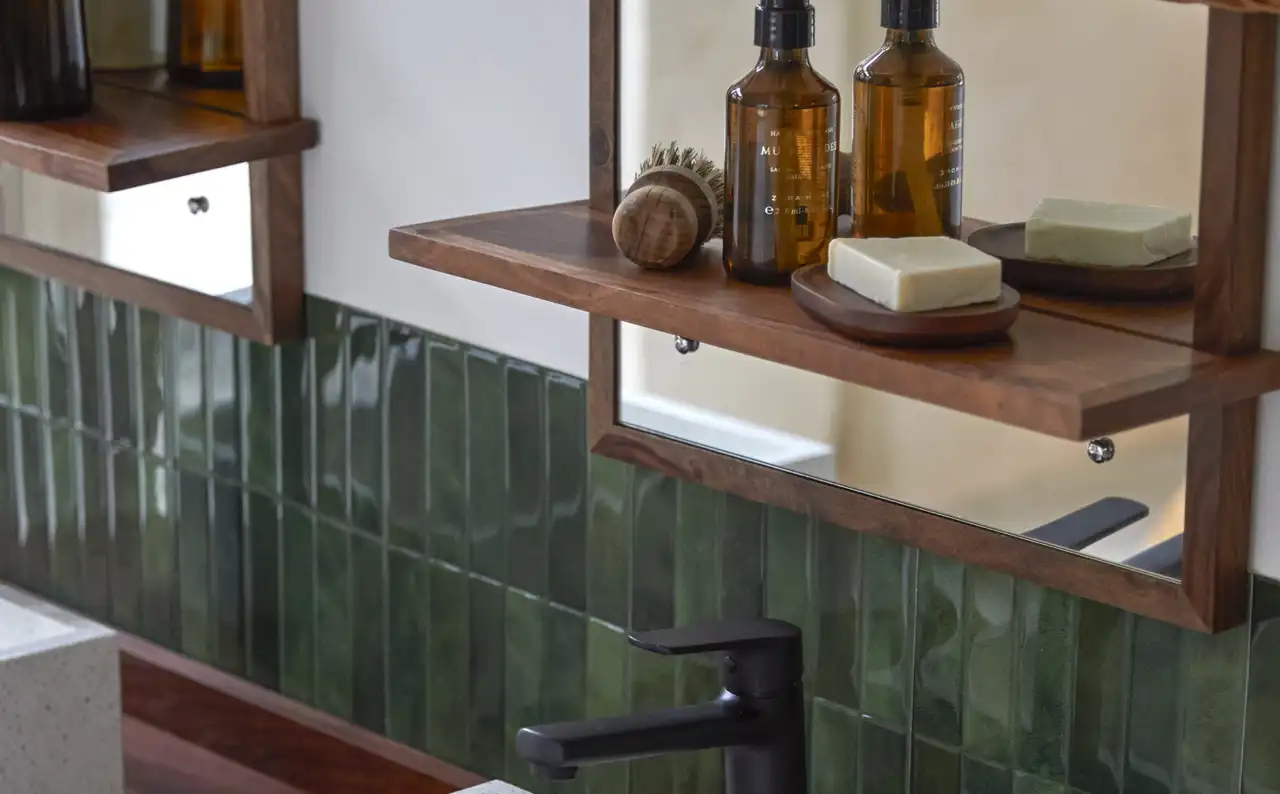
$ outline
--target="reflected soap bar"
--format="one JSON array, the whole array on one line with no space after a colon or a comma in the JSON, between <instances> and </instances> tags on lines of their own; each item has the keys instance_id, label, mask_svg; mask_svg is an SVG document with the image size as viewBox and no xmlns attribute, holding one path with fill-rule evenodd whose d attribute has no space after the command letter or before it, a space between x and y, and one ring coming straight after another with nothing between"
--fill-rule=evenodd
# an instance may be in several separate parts
<instances>
[{"instance_id":1,"label":"reflected soap bar","mask_svg":"<svg viewBox=\"0 0 1280 794\"><path fill-rule=\"evenodd\" d=\"M1114 267L1137 267L1149 265L1187 251L1192 247L1190 214L1165 207L1119 204L1045 197L1026 224L1026 254L1028 258L1053 260L1074 264Z\"/></svg>"},{"instance_id":2,"label":"reflected soap bar","mask_svg":"<svg viewBox=\"0 0 1280 794\"><path fill-rule=\"evenodd\" d=\"M897 238L834 239L829 247L828 272L832 280L895 312L924 312L998 300L1001 293L1001 264L999 260L960 241L947 237L909 237Z\"/></svg>"}]
</instances>

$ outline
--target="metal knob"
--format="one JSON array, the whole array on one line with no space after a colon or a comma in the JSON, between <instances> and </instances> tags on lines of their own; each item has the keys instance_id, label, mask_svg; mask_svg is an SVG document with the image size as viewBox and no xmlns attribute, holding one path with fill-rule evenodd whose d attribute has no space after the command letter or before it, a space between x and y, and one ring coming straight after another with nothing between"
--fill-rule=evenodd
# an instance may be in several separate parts
<instances>
[{"instance_id":1,"label":"metal knob","mask_svg":"<svg viewBox=\"0 0 1280 794\"><path fill-rule=\"evenodd\" d=\"M1087 449L1087 454L1092 461L1098 464L1106 463L1112 460L1115 455L1115 443L1109 438L1104 438L1092 439L1088 444Z\"/></svg>"},{"instance_id":2,"label":"metal knob","mask_svg":"<svg viewBox=\"0 0 1280 794\"><path fill-rule=\"evenodd\" d=\"M696 352L700 347L700 342L696 340L690 339L677 335L675 338L675 348L680 355L685 355Z\"/></svg>"},{"instance_id":3,"label":"metal knob","mask_svg":"<svg viewBox=\"0 0 1280 794\"><path fill-rule=\"evenodd\" d=\"M196 215L209 212L210 203L206 196L192 197L188 201L188 209L192 215Z\"/></svg>"}]
</instances>

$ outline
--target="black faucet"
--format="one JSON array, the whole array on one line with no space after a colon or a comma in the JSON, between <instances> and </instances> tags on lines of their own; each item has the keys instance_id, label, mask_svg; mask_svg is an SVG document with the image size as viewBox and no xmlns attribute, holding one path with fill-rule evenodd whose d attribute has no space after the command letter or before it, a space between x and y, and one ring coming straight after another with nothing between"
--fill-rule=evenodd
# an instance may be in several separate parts
<instances>
[{"instance_id":1,"label":"black faucet","mask_svg":"<svg viewBox=\"0 0 1280 794\"><path fill-rule=\"evenodd\" d=\"M629 639L633 645L664 656L722 652L722 692L713 702L630 716L613 717L522 728L516 736L516 753L554 781L572 779L581 765L684 751L723 748L725 794L794 794L807 791L804 714L802 637L799 629L790 623L768 619L750 619L632 634Z\"/></svg>"}]
</instances>

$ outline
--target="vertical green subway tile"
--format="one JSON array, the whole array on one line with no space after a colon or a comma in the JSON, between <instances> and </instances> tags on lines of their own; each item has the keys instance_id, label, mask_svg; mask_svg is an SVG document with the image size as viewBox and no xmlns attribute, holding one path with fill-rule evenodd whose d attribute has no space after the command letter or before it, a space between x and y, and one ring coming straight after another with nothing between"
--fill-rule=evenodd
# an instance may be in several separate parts
<instances>
[{"instance_id":1,"label":"vertical green subway tile","mask_svg":"<svg viewBox=\"0 0 1280 794\"><path fill-rule=\"evenodd\" d=\"M247 672L250 679L271 690L279 690L281 681L281 527L280 504L275 499L258 493L246 492L247 578L245 613L247 624ZM309 558L297 561L298 565L309 565Z\"/></svg>"},{"instance_id":2,"label":"vertical green subway tile","mask_svg":"<svg viewBox=\"0 0 1280 794\"><path fill-rule=\"evenodd\" d=\"M814 521L797 513L779 508L769 508L767 514L765 580L765 607L767 616L787 621L799 627L804 634L804 658L806 674L812 676L817 661L816 643L817 635L810 624L813 610L814 578L813 553Z\"/></svg>"},{"instance_id":3,"label":"vertical green subway tile","mask_svg":"<svg viewBox=\"0 0 1280 794\"><path fill-rule=\"evenodd\" d=\"M14 287L24 276L0 267L0 406L9 406L16 403L16 346L17 332L13 325L16 310Z\"/></svg>"},{"instance_id":4,"label":"vertical green subway tile","mask_svg":"<svg viewBox=\"0 0 1280 794\"><path fill-rule=\"evenodd\" d=\"M1265 675L1257 668L1266 661L1259 657L1256 664L1250 663L1250 633L1247 625L1213 636L1189 632L1184 637L1181 673L1181 688L1183 708L1183 725L1180 750L1181 790L1187 794L1207 794L1211 792L1236 791L1241 787L1241 770L1242 738L1244 731L1247 671Z\"/></svg>"},{"instance_id":5,"label":"vertical green subway tile","mask_svg":"<svg viewBox=\"0 0 1280 794\"><path fill-rule=\"evenodd\" d=\"M725 494L691 482L678 482L678 511L675 564L675 625L687 625L712 621L719 617L719 590L718 585L719 541L723 531Z\"/></svg>"},{"instance_id":6,"label":"vertical green subway tile","mask_svg":"<svg viewBox=\"0 0 1280 794\"><path fill-rule=\"evenodd\" d=\"M429 680L427 733L430 752L452 763L467 766L470 761L468 754L470 714L469 696L471 689L469 628L470 623L468 575L453 566L433 564L430 573L430 609L428 651Z\"/></svg>"},{"instance_id":7,"label":"vertical green subway tile","mask_svg":"<svg viewBox=\"0 0 1280 794\"><path fill-rule=\"evenodd\" d=\"M1177 783L1177 749L1181 710L1181 694L1178 674L1181 664L1183 631L1172 625L1141 617L1135 619L1128 711L1128 741L1123 790L1127 794L1175 794Z\"/></svg>"},{"instance_id":8,"label":"vertical green subway tile","mask_svg":"<svg viewBox=\"0 0 1280 794\"><path fill-rule=\"evenodd\" d=\"M1013 794L1013 773L1007 768L967 756L962 760L962 794Z\"/></svg>"},{"instance_id":9,"label":"vertical green subway tile","mask_svg":"<svg viewBox=\"0 0 1280 794\"><path fill-rule=\"evenodd\" d=\"M138 457L134 451L127 449L110 450L114 500L110 585L113 623L128 631L141 634L144 628L144 560L143 507L142 482Z\"/></svg>"},{"instance_id":10,"label":"vertical green subway tile","mask_svg":"<svg viewBox=\"0 0 1280 794\"><path fill-rule=\"evenodd\" d=\"M331 521L319 519L315 528L316 562L316 640L315 644L316 690L315 704L319 708L342 719L351 720L354 716L354 682L355 654L362 651L353 646L355 620L373 620L373 616L353 615L352 599L351 536L346 530Z\"/></svg>"},{"instance_id":11,"label":"vertical green subway tile","mask_svg":"<svg viewBox=\"0 0 1280 794\"><path fill-rule=\"evenodd\" d=\"M123 304L104 302L103 308L107 315L107 326L109 358L110 399L113 418L123 411L126 415L112 421L112 438L120 441L120 422L126 423L124 433L133 427L133 415L129 409L136 405L141 424L136 439L143 451L164 458L170 453L170 434L169 417L165 407L170 395L168 387L176 381L168 374L172 360L167 349L166 321L152 311L139 311L136 315L139 388L135 392L124 376L117 354L128 351L127 321ZM125 341L122 350L118 350L121 337Z\"/></svg>"},{"instance_id":12,"label":"vertical green subway tile","mask_svg":"<svg viewBox=\"0 0 1280 794\"><path fill-rule=\"evenodd\" d=\"M1014 665L1015 637L1014 609L1015 581L1007 575L975 567L968 569L965 584L965 663L962 730L965 754L1002 767L1011 766L1015 730L1013 708L1015 685Z\"/></svg>"},{"instance_id":13,"label":"vertical green subway tile","mask_svg":"<svg viewBox=\"0 0 1280 794\"><path fill-rule=\"evenodd\" d=\"M282 553L280 559L280 576L282 592L280 682L280 691L287 696L308 704L316 704L315 678L318 647L323 643L318 641L316 623L318 589L316 579L317 558L315 521L309 513L287 502L281 512Z\"/></svg>"},{"instance_id":14,"label":"vertical green subway tile","mask_svg":"<svg viewBox=\"0 0 1280 794\"><path fill-rule=\"evenodd\" d=\"M246 670L244 606L244 503L241 489L215 481L213 488L213 511L211 525L213 588L212 610L213 616L215 663L223 670L242 676Z\"/></svg>"},{"instance_id":15,"label":"vertical green subway tile","mask_svg":"<svg viewBox=\"0 0 1280 794\"><path fill-rule=\"evenodd\" d=\"M809 739L810 765L810 793L815 794L851 794L857 790L858 736L858 725L860 718L856 711L847 708L840 704L815 697L812 707Z\"/></svg>"},{"instance_id":16,"label":"vertical green subway tile","mask_svg":"<svg viewBox=\"0 0 1280 794\"><path fill-rule=\"evenodd\" d=\"M175 441L175 452L179 464L188 469L203 470L208 467L207 446L207 415L205 399L204 330L193 323L167 317L169 342L171 346L169 367L172 387L169 391L169 407L172 412Z\"/></svg>"},{"instance_id":17,"label":"vertical green subway tile","mask_svg":"<svg viewBox=\"0 0 1280 794\"><path fill-rule=\"evenodd\" d=\"M1074 648L1076 601L1065 594L1020 581L1016 591L1017 654L1015 674L1017 693L1014 708L1016 731L1014 768L1054 782L1065 781L1071 693L1074 675Z\"/></svg>"},{"instance_id":18,"label":"vertical green subway tile","mask_svg":"<svg viewBox=\"0 0 1280 794\"><path fill-rule=\"evenodd\" d=\"M961 757L955 750L935 744L918 736L914 739L911 770L912 780L910 791L914 794L957 794L961 789Z\"/></svg>"},{"instance_id":19,"label":"vertical green subway tile","mask_svg":"<svg viewBox=\"0 0 1280 794\"><path fill-rule=\"evenodd\" d=\"M1013 779L1013 786L1014 794L1064 794L1067 790L1065 786L1058 782L1042 778L1033 774L1022 772L1014 772Z\"/></svg>"},{"instance_id":20,"label":"vertical green subway tile","mask_svg":"<svg viewBox=\"0 0 1280 794\"><path fill-rule=\"evenodd\" d=\"M636 713L666 709L676 705L676 665L674 659L632 647L630 651L629 669L631 710ZM671 758L663 756L632 761L631 776L631 794L645 794L672 791L673 782Z\"/></svg>"},{"instance_id":21,"label":"vertical green subway tile","mask_svg":"<svg viewBox=\"0 0 1280 794\"><path fill-rule=\"evenodd\" d=\"M859 781L858 794L908 794L910 787L908 777L909 754L908 737L900 731L883 726L864 716L859 727L858 769Z\"/></svg>"},{"instance_id":22,"label":"vertical green subway tile","mask_svg":"<svg viewBox=\"0 0 1280 794\"><path fill-rule=\"evenodd\" d=\"M1280 701L1280 584L1260 577L1254 577L1253 587L1252 626L1246 712L1247 717L1242 778L1244 794L1271 794L1280 791L1280 709L1276 708Z\"/></svg>"},{"instance_id":23,"label":"vertical green subway tile","mask_svg":"<svg viewBox=\"0 0 1280 794\"><path fill-rule=\"evenodd\" d=\"M538 368L522 362L508 361L506 365L507 489L507 513L509 525L508 550L509 582L511 586L539 596L548 596L550 567L545 497L548 487L545 405L542 373ZM589 575L585 562L580 566L584 575ZM586 456L585 447L580 452Z\"/></svg>"},{"instance_id":24,"label":"vertical green subway tile","mask_svg":"<svg viewBox=\"0 0 1280 794\"><path fill-rule=\"evenodd\" d=\"M674 563L677 516L677 480L645 469L636 469L633 484L634 523L632 557L632 593L630 629L641 631L666 628L674 626Z\"/></svg>"},{"instance_id":25,"label":"vertical green subway tile","mask_svg":"<svg viewBox=\"0 0 1280 794\"><path fill-rule=\"evenodd\" d=\"M911 711L913 644L915 550L873 536L864 536L862 544L860 595L863 622L860 628L861 674L861 706L863 713L876 719L882 726L906 731Z\"/></svg>"},{"instance_id":26,"label":"vertical green subway tile","mask_svg":"<svg viewBox=\"0 0 1280 794\"><path fill-rule=\"evenodd\" d=\"M469 663L470 677L468 753L470 767L492 777L500 777L506 770L504 678L505 656L505 590L501 584L477 577L469 579L470 599Z\"/></svg>"},{"instance_id":27,"label":"vertical green subway tile","mask_svg":"<svg viewBox=\"0 0 1280 794\"><path fill-rule=\"evenodd\" d=\"M465 523L467 510L466 479L467 466L465 381L462 349L456 344L432 339L428 346L429 383L428 394L429 417L428 506L429 549L433 558L461 568L467 567Z\"/></svg>"},{"instance_id":28,"label":"vertical green subway tile","mask_svg":"<svg viewBox=\"0 0 1280 794\"><path fill-rule=\"evenodd\" d=\"M387 735L394 740L418 749L427 749L427 684L429 672L427 661L427 640L429 609L429 566L422 558L391 549L387 554L388 597L387 678L388 696Z\"/></svg>"},{"instance_id":29,"label":"vertical green subway tile","mask_svg":"<svg viewBox=\"0 0 1280 794\"><path fill-rule=\"evenodd\" d=\"M859 562L860 541L858 535L843 527L822 523L816 527L814 539L816 545L814 562L815 576L814 620L811 628L817 632L812 692L815 697L827 699L850 709L859 708L857 655L859 628L860 567Z\"/></svg>"},{"instance_id":30,"label":"vertical green subway tile","mask_svg":"<svg viewBox=\"0 0 1280 794\"><path fill-rule=\"evenodd\" d=\"M546 625L545 656L542 666L543 674L541 704L543 719L550 721L580 720L586 713L587 659L587 624L585 616L551 603L546 608L545 615Z\"/></svg>"},{"instance_id":31,"label":"vertical green subway tile","mask_svg":"<svg viewBox=\"0 0 1280 794\"><path fill-rule=\"evenodd\" d=\"M586 385L584 381L555 373L547 375L547 438L549 469L548 502L548 530L550 547L553 551L550 557L550 597L557 603L579 610L586 609L586 563L587 495Z\"/></svg>"},{"instance_id":32,"label":"vertical green subway tile","mask_svg":"<svg viewBox=\"0 0 1280 794\"><path fill-rule=\"evenodd\" d=\"M278 347L280 381L279 446L281 491L282 495L300 504L311 506L316 505L315 464L316 436L315 416L316 412L316 385L314 375L313 342L307 341L286 344Z\"/></svg>"},{"instance_id":33,"label":"vertical green subway tile","mask_svg":"<svg viewBox=\"0 0 1280 794\"><path fill-rule=\"evenodd\" d=\"M699 752L675 754L669 757L673 789L676 794L721 794L724 790L722 767L722 750L704 750ZM677 659L667 659L669 663L674 662L676 670L676 704L680 705L709 702L717 698L721 689L720 665L714 660L701 655Z\"/></svg>"},{"instance_id":34,"label":"vertical green subway tile","mask_svg":"<svg viewBox=\"0 0 1280 794\"><path fill-rule=\"evenodd\" d=\"M347 316L341 308L326 301L314 299L309 302L308 319L314 338L315 393L316 505L318 511L329 518L345 523L349 517L348 494L348 420L345 370L347 358Z\"/></svg>"},{"instance_id":35,"label":"vertical green subway tile","mask_svg":"<svg viewBox=\"0 0 1280 794\"><path fill-rule=\"evenodd\" d=\"M350 412L348 441L349 477L349 506L352 524L366 533L381 537L382 533L383 479L383 389L382 370L383 326L377 319L352 312L349 321L349 366L348 391Z\"/></svg>"},{"instance_id":36,"label":"vertical green subway tile","mask_svg":"<svg viewBox=\"0 0 1280 794\"><path fill-rule=\"evenodd\" d=\"M587 623L586 717L591 718L623 715L629 712L630 705L628 664L631 651L625 633L620 629L593 619ZM623 794L631 789L629 767L626 763L596 765L583 771L589 794Z\"/></svg>"},{"instance_id":37,"label":"vertical green subway tile","mask_svg":"<svg viewBox=\"0 0 1280 794\"><path fill-rule=\"evenodd\" d=\"M125 556L125 567L131 565L130 556L137 557L127 540L124 544L114 548L111 508L112 500L112 484L110 473L109 446L105 441L84 435L77 451L80 481L79 500L72 496L70 502L80 502L81 512L79 520L84 556L82 591L83 601L92 616L100 620L108 620L111 613L112 584L111 577L113 563L117 554ZM58 513L63 514L75 525L75 511L61 504L63 497L59 495Z\"/></svg>"},{"instance_id":38,"label":"vertical green subway tile","mask_svg":"<svg viewBox=\"0 0 1280 794\"><path fill-rule=\"evenodd\" d=\"M74 344L73 313L67 287L58 282L45 280L42 311L43 333L39 338L44 350L44 389L43 402L50 418L68 420L72 419L72 359Z\"/></svg>"},{"instance_id":39,"label":"vertical green subway tile","mask_svg":"<svg viewBox=\"0 0 1280 794\"><path fill-rule=\"evenodd\" d=\"M278 353L277 349L246 340L239 340L239 377L241 420L241 450L244 483L272 494L280 492L278 472L279 447Z\"/></svg>"},{"instance_id":40,"label":"vertical green subway tile","mask_svg":"<svg viewBox=\"0 0 1280 794\"><path fill-rule=\"evenodd\" d=\"M19 513L20 469L20 454L15 451L21 433L17 425L17 413L0 406L0 580L17 582L20 577L19 537L20 527ZM0 301L5 300L5 271L0 268ZM0 302L0 312L4 308Z\"/></svg>"},{"instance_id":41,"label":"vertical green subway tile","mask_svg":"<svg viewBox=\"0 0 1280 794\"><path fill-rule=\"evenodd\" d=\"M235 338L225 332L206 329L206 372L205 379L209 434L209 448L212 470L221 477L239 481L242 475L240 458L241 444L238 366Z\"/></svg>"},{"instance_id":42,"label":"vertical green subway tile","mask_svg":"<svg viewBox=\"0 0 1280 794\"><path fill-rule=\"evenodd\" d=\"M141 445L148 439L143 433L150 427L163 427L164 420L139 426L139 417L145 423L150 417L145 412L148 406L146 399L153 396L153 385L146 380L147 376L166 377L166 368L154 373L147 371L152 351L147 345L153 341L142 334L143 329L138 308L120 301L104 302L105 320L106 364L111 423L111 437L115 442L131 446ZM162 346L157 351L160 364L166 364L166 358L172 354L163 350L164 338L162 333L155 341ZM156 454L163 454L169 442L167 438L162 444L156 443L153 450ZM161 325L155 314L145 313L156 320L156 327ZM141 390L135 384L135 375L140 378ZM163 414L164 406L159 403L155 409Z\"/></svg>"},{"instance_id":43,"label":"vertical green subway tile","mask_svg":"<svg viewBox=\"0 0 1280 794\"><path fill-rule=\"evenodd\" d=\"M473 572L501 581L506 579L506 551L503 533L506 496L505 473L507 469L505 457L507 432L505 425L506 413L504 366L501 358L488 352L472 349L465 354L467 453L467 527L470 549L470 567Z\"/></svg>"},{"instance_id":44,"label":"vertical green subway tile","mask_svg":"<svg viewBox=\"0 0 1280 794\"><path fill-rule=\"evenodd\" d=\"M958 748L961 743L961 716L963 683L963 659L965 568L961 563L922 552L918 554L915 656L915 681L913 729L916 735L948 748Z\"/></svg>"},{"instance_id":45,"label":"vertical green subway tile","mask_svg":"<svg viewBox=\"0 0 1280 794\"><path fill-rule=\"evenodd\" d=\"M177 485L173 471L162 461L144 456L140 458L142 468L142 506L143 514L142 547L143 621L144 636L167 647L177 649L182 647L181 617L180 564L178 537L182 525L176 495Z\"/></svg>"},{"instance_id":46,"label":"vertical green subway tile","mask_svg":"<svg viewBox=\"0 0 1280 794\"><path fill-rule=\"evenodd\" d=\"M764 560L766 511L763 505L732 495L725 495L724 524L720 553L720 614L725 618L755 617L764 614L765 568Z\"/></svg>"},{"instance_id":47,"label":"vertical green subway tile","mask_svg":"<svg viewBox=\"0 0 1280 794\"><path fill-rule=\"evenodd\" d=\"M425 526L426 520L427 440L426 364L424 340L421 332L407 326L393 325L389 327L385 358L387 417L386 445L388 488L388 541L395 546L422 554L426 551Z\"/></svg>"},{"instance_id":48,"label":"vertical green subway tile","mask_svg":"<svg viewBox=\"0 0 1280 794\"><path fill-rule=\"evenodd\" d=\"M186 472L178 472L178 580L180 592L181 624L181 651L200 661L214 664L213 621L213 588L211 559L211 507L208 481L202 476Z\"/></svg>"},{"instance_id":49,"label":"vertical green subway tile","mask_svg":"<svg viewBox=\"0 0 1280 794\"><path fill-rule=\"evenodd\" d=\"M16 405L32 410L42 410L40 395L40 381L44 365L41 347L38 341L43 335L42 323L43 307L43 281L25 276L11 275L10 287L12 300L9 324L14 342L10 354L13 360L11 365Z\"/></svg>"},{"instance_id":50,"label":"vertical green subway tile","mask_svg":"<svg viewBox=\"0 0 1280 794\"><path fill-rule=\"evenodd\" d=\"M1124 783L1125 736L1128 713L1128 694L1132 641L1132 619L1119 609L1089 601L1081 601L1079 609L1076 655L1076 678L1072 717L1068 782L1074 788L1096 794L1120 794Z\"/></svg>"},{"instance_id":51,"label":"vertical green subway tile","mask_svg":"<svg viewBox=\"0 0 1280 794\"><path fill-rule=\"evenodd\" d=\"M375 540L358 534L352 537L351 553L353 634L353 721L372 731L385 734L387 702L385 608L386 579L384 546Z\"/></svg>"},{"instance_id":52,"label":"vertical green subway tile","mask_svg":"<svg viewBox=\"0 0 1280 794\"><path fill-rule=\"evenodd\" d=\"M630 465L594 454L590 459L591 493L588 532L587 590L589 614L617 626L625 626L629 620L631 584L633 517L631 493L636 470Z\"/></svg>"},{"instance_id":53,"label":"vertical green subway tile","mask_svg":"<svg viewBox=\"0 0 1280 794\"><path fill-rule=\"evenodd\" d=\"M51 511L50 493L53 485L50 481L52 474L51 449L46 436L47 428L38 418L23 414L20 418L20 461L18 466L22 479L20 498L21 522L19 540L22 576L17 583L42 591L51 580L50 540L51 525L56 518Z\"/></svg>"},{"instance_id":54,"label":"vertical green subway tile","mask_svg":"<svg viewBox=\"0 0 1280 794\"><path fill-rule=\"evenodd\" d=\"M101 615L110 604L93 600L84 589L84 567L85 543L77 513L82 504L77 474L80 452L77 434L67 426L61 423L43 428L48 437L50 456L50 475L48 497L50 544L50 586L48 592L68 604L95 616ZM105 516L97 516L103 523L102 531L106 534ZM85 530L91 518L86 514Z\"/></svg>"},{"instance_id":55,"label":"vertical green subway tile","mask_svg":"<svg viewBox=\"0 0 1280 794\"><path fill-rule=\"evenodd\" d=\"M73 356L77 377L75 390L78 394L78 421L80 426L100 435L106 435L109 427L106 411L108 403L107 398L111 374L107 367L104 301L91 293L78 289L73 291L75 322L75 351Z\"/></svg>"},{"instance_id":56,"label":"vertical green subway tile","mask_svg":"<svg viewBox=\"0 0 1280 794\"><path fill-rule=\"evenodd\" d=\"M548 660L547 641L549 619L544 616L544 606L536 596L512 589L507 591L505 609L504 724L499 733L505 738L505 773L499 777L519 788L531 792L545 788L544 782L532 772L528 763L515 754L514 737L520 728L542 724L543 702L542 682L551 673L543 667Z\"/></svg>"}]
</instances>

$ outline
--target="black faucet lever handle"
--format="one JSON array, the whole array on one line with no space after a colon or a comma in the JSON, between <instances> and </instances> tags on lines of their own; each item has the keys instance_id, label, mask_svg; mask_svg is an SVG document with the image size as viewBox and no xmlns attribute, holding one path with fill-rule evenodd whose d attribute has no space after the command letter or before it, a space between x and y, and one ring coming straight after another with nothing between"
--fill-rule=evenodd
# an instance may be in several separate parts
<instances>
[{"instance_id":1,"label":"black faucet lever handle","mask_svg":"<svg viewBox=\"0 0 1280 794\"><path fill-rule=\"evenodd\" d=\"M665 655L683 655L718 652L724 654L723 679L725 689L739 696L769 697L798 685L803 675L802 633L797 626L783 621L761 618L718 622L631 634L629 639L632 644L647 651Z\"/></svg>"}]
</instances>

